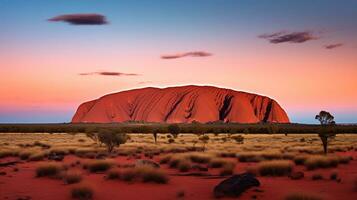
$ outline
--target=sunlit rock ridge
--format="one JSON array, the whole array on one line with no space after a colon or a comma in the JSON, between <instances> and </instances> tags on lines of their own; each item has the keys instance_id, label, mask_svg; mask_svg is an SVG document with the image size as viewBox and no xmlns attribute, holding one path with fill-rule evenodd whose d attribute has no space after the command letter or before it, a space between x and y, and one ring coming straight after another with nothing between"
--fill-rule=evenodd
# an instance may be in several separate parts
<instances>
[{"instance_id":1,"label":"sunlit rock ridge","mask_svg":"<svg viewBox=\"0 0 357 200\"><path fill-rule=\"evenodd\" d=\"M124 91L106 95L98 99L86 102L80 105L72 119L72 123L107 123L131 121L157 122L176 123L189 123L195 121L203 123L217 121L243 123L255 123L264 122L289 123L289 119L286 113L276 101L268 97L255 94L208 86L191 86L185 86L162 88L155 88L151 87Z\"/></svg>"}]
</instances>

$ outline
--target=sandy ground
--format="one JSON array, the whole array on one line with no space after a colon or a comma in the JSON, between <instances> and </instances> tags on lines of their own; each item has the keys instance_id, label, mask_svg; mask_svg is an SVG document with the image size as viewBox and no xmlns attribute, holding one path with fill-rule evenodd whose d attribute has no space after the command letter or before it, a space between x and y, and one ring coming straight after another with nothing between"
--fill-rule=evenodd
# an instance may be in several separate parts
<instances>
[{"instance_id":1,"label":"sandy ground","mask_svg":"<svg viewBox=\"0 0 357 200\"><path fill-rule=\"evenodd\" d=\"M287 177L258 177L261 185L258 192L254 187L242 195L238 199L270 199L268 200L283 199L288 194L292 192L299 192L317 194L327 200L333 200L337 199L342 200L357 199L357 193L354 189L353 183L357 176L357 152L345 152L344 155L352 155L354 159L348 164L340 164L337 168L308 171L302 166L295 166L294 171L304 171L305 177L300 180L292 180ZM213 194L213 189L223 178L208 179L203 177L183 176L177 176L178 171L174 169L170 169L165 165L161 166L170 176L169 184L135 183L128 183L117 180L107 180L104 178L105 174L93 174L83 170L83 182L87 183L94 188L94 199L102 200L125 199L157 199L161 200L178 199L177 194L180 191L184 191L185 195L182 199L214 199ZM70 194L70 189L73 185L66 185L60 180L45 178L35 178L35 169L38 164L45 161L39 161L37 162L25 162L12 166L4 167L0 168L0 172L6 172L6 175L0 175L0 199L5 199L14 200L29 197L36 200L44 200L49 199L54 200L71 199ZM254 165L254 163L238 163L235 169L236 173L243 173L247 166ZM65 157L63 163L69 164L79 160L83 161L83 159L71 155ZM340 183L328 179L332 171L337 171L342 180ZM135 162L135 160L127 160L127 157L116 157L116 162L121 164ZM320 173L324 176L324 180L311 180L311 176L316 173ZM18 159L16 158L3 158L0 162L2 162ZM209 170L211 174L217 173L214 168ZM15 167L19 169L17 172L13 170ZM78 165L78 170L82 170Z\"/></svg>"}]
</instances>

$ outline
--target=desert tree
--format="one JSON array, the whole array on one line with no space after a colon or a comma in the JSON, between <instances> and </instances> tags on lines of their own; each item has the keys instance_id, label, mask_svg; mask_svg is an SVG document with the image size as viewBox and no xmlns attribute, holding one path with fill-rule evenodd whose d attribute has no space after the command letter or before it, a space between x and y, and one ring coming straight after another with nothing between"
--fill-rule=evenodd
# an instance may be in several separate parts
<instances>
[{"instance_id":1,"label":"desert tree","mask_svg":"<svg viewBox=\"0 0 357 200\"><path fill-rule=\"evenodd\" d=\"M334 116L328 112L326 111L320 111L320 113L319 114L315 116L315 119L319 121L321 125L320 129L319 130L319 137L321 140L323 146L324 152L324 154L327 154L329 140L333 139L335 137L335 133L331 130L331 126L334 125L335 125Z\"/></svg>"},{"instance_id":2,"label":"desert tree","mask_svg":"<svg viewBox=\"0 0 357 200\"><path fill-rule=\"evenodd\" d=\"M175 138L177 138L177 137L180 132L180 127L176 124L172 124L168 126L168 130L171 135Z\"/></svg>"},{"instance_id":3,"label":"desert tree","mask_svg":"<svg viewBox=\"0 0 357 200\"><path fill-rule=\"evenodd\" d=\"M101 142L99 141L98 134L99 130L97 128L93 127L89 127L85 129L85 135L92 140L93 140L93 142L100 145L101 147Z\"/></svg>"},{"instance_id":4,"label":"desert tree","mask_svg":"<svg viewBox=\"0 0 357 200\"><path fill-rule=\"evenodd\" d=\"M106 145L107 149L109 153L112 152L115 147L119 147L121 144L125 144L128 139L128 135L120 131L116 132L116 131L106 129L102 129L98 134L98 137L99 141Z\"/></svg>"}]
</instances>

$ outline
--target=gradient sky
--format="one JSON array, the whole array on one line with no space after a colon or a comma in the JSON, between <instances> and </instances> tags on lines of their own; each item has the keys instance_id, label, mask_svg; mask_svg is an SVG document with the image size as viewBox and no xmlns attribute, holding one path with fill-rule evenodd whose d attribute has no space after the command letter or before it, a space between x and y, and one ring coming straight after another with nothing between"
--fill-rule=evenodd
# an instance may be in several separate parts
<instances>
[{"instance_id":1,"label":"gradient sky","mask_svg":"<svg viewBox=\"0 0 357 200\"><path fill-rule=\"evenodd\" d=\"M357 0L301 0L291 1L245 0L176 0L149 1L96 0L63 0L59 1L37 0L0 0L0 123L17 122L69 122L77 107L82 102L96 98L108 93L147 86L161 87L192 84L203 85L211 85L256 93L271 97L278 101L287 112L292 122L303 123L316 123L313 116L323 109L331 112L339 123L357 123ZM109 23L104 25L73 25L63 22L50 22L48 19L65 14L80 14L83 13L95 13L104 15ZM317 38L299 43L286 42L280 43L272 43L258 35L282 32L286 33L299 32L309 33ZM174 59L161 59L162 55L178 54L202 50L213 55L204 57L185 57ZM116 72L139 75L133 76L108 76L93 74L84 76L79 73ZM327 50L326 45L342 44Z\"/></svg>"}]
</instances>

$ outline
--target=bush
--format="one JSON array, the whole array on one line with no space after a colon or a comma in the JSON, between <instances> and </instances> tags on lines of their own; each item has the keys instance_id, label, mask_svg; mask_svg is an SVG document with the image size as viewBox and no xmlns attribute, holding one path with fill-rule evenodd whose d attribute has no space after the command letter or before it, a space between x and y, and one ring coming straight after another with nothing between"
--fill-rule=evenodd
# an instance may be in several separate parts
<instances>
[{"instance_id":1,"label":"bush","mask_svg":"<svg viewBox=\"0 0 357 200\"><path fill-rule=\"evenodd\" d=\"M301 193L290 193L292 194L288 194L285 198L285 200L321 200L323 199L319 197L314 195Z\"/></svg>"},{"instance_id":2,"label":"bush","mask_svg":"<svg viewBox=\"0 0 357 200\"><path fill-rule=\"evenodd\" d=\"M79 184L75 186L71 189L71 194L72 198L77 199L85 200L92 199L94 193L92 188L87 185L81 184Z\"/></svg>"},{"instance_id":3,"label":"bush","mask_svg":"<svg viewBox=\"0 0 357 200\"><path fill-rule=\"evenodd\" d=\"M31 154L28 159L30 161L39 161L44 159L46 155L46 154L42 152L38 152L38 153Z\"/></svg>"},{"instance_id":4,"label":"bush","mask_svg":"<svg viewBox=\"0 0 357 200\"><path fill-rule=\"evenodd\" d=\"M34 152L26 151L22 151L24 152L20 152L19 155L19 156L21 160L25 160L29 159L29 158L33 153Z\"/></svg>"},{"instance_id":5,"label":"bush","mask_svg":"<svg viewBox=\"0 0 357 200\"><path fill-rule=\"evenodd\" d=\"M219 158L214 158L212 159L211 159L209 163L209 167L214 168L220 168L227 164L233 164L232 162L225 159Z\"/></svg>"},{"instance_id":6,"label":"bush","mask_svg":"<svg viewBox=\"0 0 357 200\"><path fill-rule=\"evenodd\" d=\"M62 166L59 165L54 163L46 163L39 165L36 169L36 176L39 177L55 177L59 174L62 169Z\"/></svg>"},{"instance_id":7,"label":"bush","mask_svg":"<svg viewBox=\"0 0 357 200\"><path fill-rule=\"evenodd\" d=\"M116 133L116 132L104 129L99 132L98 137L99 141L107 146L108 152L112 152L114 148L115 147L119 147L121 143L122 144L126 143L128 136L124 133Z\"/></svg>"},{"instance_id":8,"label":"bush","mask_svg":"<svg viewBox=\"0 0 357 200\"><path fill-rule=\"evenodd\" d=\"M282 176L287 175L291 172L293 168L293 164L291 161L283 160L276 160L272 161L264 161L260 163L257 165L257 169L260 175L265 176Z\"/></svg>"},{"instance_id":9,"label":"bush","mask_svg":"<svg viewBox=\"0 0 357 200\"><path fill-rule=\"evenodd\" d=\"M113 162L104 160L95 160L97 161L92 161L88 163L87 162L84 166L86 169L87 167L89 171L92 172L96 173L97 172L104 172L108 170L113 166Z\"/></svg>"},{"instance_id":10,"label":"bush","mask_svg":"<svg viewBox=\"0 0 357 200\"><path fill-rule=\"evenodd\" d=\"M106 178L109 179L119 179L120 177L120 171L117 169L112 169L108 171Z\"/></svg>"},{"instance_id":11,"label":"bush","mask_svg":"<svg viewBox=\"0 0 357 200\"><path fill-rule=\"evenodd\" d=\"M337 167L339 161L337 157L319 156L310 156L305 160L304 164L308 170L311 170L319 168L326 168Z\"/></svg>"},{"instance_id":12,"label":"bush","mask_svg":"<svg viewBox=\"0 0 357 200\"><path fill-rule=\"evenodd\" d=\"M190 161L183 159L185 160L181 160L178 165L177 168L178 168L180 172L186 172L190 170L192 165Z\"/></svg>"},{"instance_id":13,"label":"bush","mask_svg":"<svg viewBox=\"0 0 357 200\"><path fill-rule=\"evenodd\" d=\"M68 184L72 184L80 182L82 179L82 177L80 173L78 172L66 172L63 176L62 178L65 183Z\"/></svg>"},{"instance_id":14,"label":"bush","mask_svg":"<svg viewBox=\"0 0 357 200\"><path fill-rule=\"evenodd\" d=\"M120 174L119 178L125 181L132 181L136 179L140 180L143 182L152 182L162 184L167 183L169 179L167 175L162 171L159 169L153 168L149 166L139 166L141 167L130 168L124 169Z\"/></svg>"}]
</instances>

